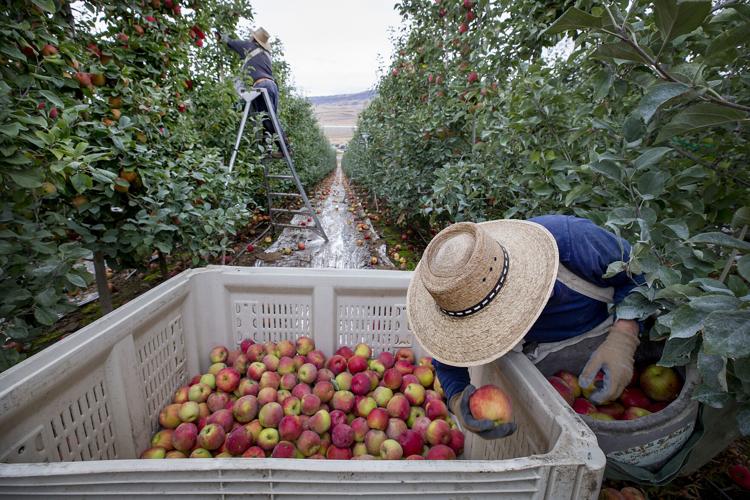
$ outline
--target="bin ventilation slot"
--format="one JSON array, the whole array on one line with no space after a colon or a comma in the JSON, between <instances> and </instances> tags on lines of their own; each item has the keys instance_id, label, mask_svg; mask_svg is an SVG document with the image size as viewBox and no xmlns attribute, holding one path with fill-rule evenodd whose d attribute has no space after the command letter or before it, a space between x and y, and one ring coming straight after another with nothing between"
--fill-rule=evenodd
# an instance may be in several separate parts
<instances>
[{"instance_id":1,"label":"bin ventilation slot","mask_svg":"<svg viewBox=\"0 0 750 500\"><path fill-rule=\"evenodd\" d=\"M235 339L238 344L244 339L249 338L256 342L277 342L281 340L288 340L293 341L302 336L310 336L311 330L312 309L309 296L290 303L287 296L285 301L271 297L261 301L235 301L233 305L235 332Z\"/></svg>"},{"instance_id":2,"label":"bin ventilation slot","mask_svg":"<svg viewBox=\"0 0 750 500\"><path fill-rule=\"evenodd\" d=\"M50 461L108 460L118 458L114 442L114 436L111 411L108 402L108 396L103 382L99 380L77 399L58 406L61 410L55 414L49 422L52 440L57 450L47 455Z\"/></svg>"},{"instance_id":3,"label":"bin ventilation slot","mask_svg":"<svg viewBox=\"0 0 750 500\"><path fill-rule=\"evenodd\" d=\"M374 356L385 350L393 351L402 347L413 347L413 337L408 326L405 303L389 303L386 298L370 299L367 303L363 303L361 298L356 298L341 297L338 302L337 314L338 330L337 341L339 346L348 346L352 347L361 342L369 344L372 348Z\"/></svg>"},{"instance_id":4,"label":"bin ventilation slot","mask_svg":"<svg viewBox=\"0 0 750 500\"><path fill-rule=\"evenodd\" d=\"M136 343L137 359L141 376L146 393L147 409L153 432L157 430L159 413L163 407L171 401L174 389L183 383L186 379L186 359L183 327L181 316L177 316L165 326L149 332L137 339Z\"/></svg>"}]
</instances>

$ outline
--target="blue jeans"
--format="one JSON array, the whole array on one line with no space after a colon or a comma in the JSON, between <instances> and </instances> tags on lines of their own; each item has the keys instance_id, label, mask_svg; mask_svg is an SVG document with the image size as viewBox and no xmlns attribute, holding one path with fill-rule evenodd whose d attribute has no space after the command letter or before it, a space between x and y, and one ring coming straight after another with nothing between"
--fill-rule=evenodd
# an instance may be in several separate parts
<instances>
[{"instance_id":1,"label":"blue jeans","mask_svg":"<svg viewBox=\"0 0 750 500\"><path fill-rule=\"evenodd\" d=\"M278 120L278 103L279 93L277 85L273 80L263 80L254 84L252 88L262 88L266 90ZM265 99L261 97L252 101L252 111L268 113ZM273 135L275 132L271 118L265 118L263 121L263 127L267 133ZM283 137L285 143L288 144L286 136L280 123L279 124L281 137ZM281 151L281 147L277 140L277 145Z\"/></svg>"}]
</instances>

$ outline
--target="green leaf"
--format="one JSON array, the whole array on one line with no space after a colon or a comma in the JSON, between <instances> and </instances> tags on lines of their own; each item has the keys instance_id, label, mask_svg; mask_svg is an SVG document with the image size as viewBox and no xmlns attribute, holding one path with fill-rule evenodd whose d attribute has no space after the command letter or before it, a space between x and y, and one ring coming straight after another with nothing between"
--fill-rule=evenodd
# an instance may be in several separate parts
<instances>
[{"instance_id":1,"label":"green leaf","mask_svg":"<svg viewBox=\"0 0 750 500\"><path fill-rule=\"evenodd\" d=\"M662 221L662 225L663 224L674 232L679 238L683 239L687 239L689 236L689 230L686 224L683 220L673 219L666 219Z\"/></svg>"},{"instance_id":2,"label":"green leaf","mask_svg":"<svg viewBox=\"0 0 750 500\"><path fill-rule=\"evenodd\" d=\"M618 164L612 161L608 160L601 160L589 164L589 167L593 170L607 177L617 181L620 181L622 177L622 170Z\"/></svg>"},{"instance_id":3,"label":"green leaf","mask_svg":"<svg viewBox=\"0 0 750 500\"><path fill-rule=\"evenodd\" d=\"M706 295L702 295L691 298L689 304L694 309L708 313L716 311L732 311L738 308L740 304L740 300L733 296L724 294L708 294Z\"/></svg>"},{"instance_id":4,"label":"green leaf","mask_svg":"<svg viewBox=\"0 0 750 500\"><path fill-rule=\"evenodd\" d=\"M637 182L637 188L643 199L647 200L656 198L664 192L665 184L668 178L668 174L664 172L656 170L652 170L647 172L640 177Z\"/></svg>"},{"instance_id":5,"label":"green leaf","mask_svg":"<svg viewBox=\"0 0 750 500\"><path fill-rule=\"evenodd\" d=\"M42 173L38 170L29 170L21 172L8 172L8 174L13 180L17 184L22 187L31 189L40 187L42 185L43 181Z\"/></svg>"},{"instance_id":6,"label":"green leaf","mask_svg":"<svg viewBox=\"0 0 750 500\"><path fill-rule=\"evenodd\" d=\"M55 4L53 0L32 0L32 3L39 7L39 8L44 10L50 13L55 13L57 9L56 10Z\"/></svg>"},{"instance_id":7,"label":"green leaf","mask_svg":"<svg viewBox=\"0 0 750 500\"><path fill-rule=\"evenodd\" d=\"M15 45L9 44L2 44L0 47L0 51L11 57L22 61L26 61L26 57Z\"/></svg>"},{"instance_id":8,"label":"green leaf","mask_svg":"<svg viewBox=\"0 0 750 500\"><path fill-rule=\"evenodd\" d=\"M747 35L750 28L750 23L746 23L742 26L739 26L727 31L723 32L713 39L706 51L706 56L715 56L727 50L739 47L747 43L748 39Z\"/></svg>"},{"instance_id":9,"label":"green leaf","mask_svg":"<svg viewBox=\"0 0 750 500\"><path fill-rule=\"evenodd\" d=\"M628 115L623 124L623 136L627 142L633 142L643 137L646 131L646 126L640 115L636 113L632 113Z\"/></svg>"},{"instance_id":10,"label":"green leaf","mask_svg":"<svg viewBox=\"0 0 750 500\"><path fill-rule=\"evenodd\" d=\"M710 278L698 278L691 280L689 284L694 285L699 285L704 291L709 292L722 294L727 295L732 295L731 290L723 283L721 281Z\"/></svg>"},{"instance_id":11,"label":"green leaf","mask_svg":"<svg viewBox=\"0 0 750 500\"><path fill-rule=\"evenodd\" d=\"M750 250L750 243L743 241L721 232L709 232L696 235L689 239L690 242L696 244L711 244L745 251Z\"/></svg>"},{"instance_id":12,"label":"green leaf","mask_svg":"<svg viewBox=\"0 0 750 500\"><path fill-rule=\"evenodd\" d=\"M39 305L35 306L33 310L35 319L40 323L44 325L50 326L56 322L58 317L54 310L44 306Z\"/></svg>"},{"instance_id":13,"label":"green leaf","mask_svg":"<svg viewBox=\"0 0 750 500\"><path fill-rule=\"evenodd\" d=\"M718 126L736 122L747 119L746 113L737 110L711 103L698 103L687 108L675 115L669 123L663 127L657 137L655 142L658 143L665 141L676 135L684 134L705 128Z\"/></svg>"},{"instance_id":14,"label":"green leaf","mask_svg":"<svg viewBox=\"0 0 750 500\"><path fill-rule=\"evenodd\" d=\"M77 173L70 178L70 179L73 186L78 193L82 193L94 186L92 178L88 175L81 173Z\"/></svg>"},{"instance_id":15,"label":"green leaf","mask_svg":"<svg viewBox=\"0 0 750 500\"><path fill-rule=\"evenodd\" d=\"M609 264L604 275L601 277L605 279L613 277L622 272L627 271L627 266L625 262L621 261L616 261Z\"/></svg>"},{"instance_id":16,"label":"green leaf","mask_svg":"<svg viewBox=\"0 0 750 500\"><path fill-rule=\"evenodd\" d=\"M651 302L645 297L639 293L631 293L616 308L617 317L620 319L644 319L658 310L658 304Z\"/></svg>"},{"instance_id":17,"label":"green leaf","mask_svg":"<svg viewBox=\"0 0 750 500\"><path fill-rule=\"evenodd\" d=\"M565 31L589 28L598 28L602 26L602 18L591 15L575 7L572 7L567 10L546 29L543 33L550 35L560 33Z\"/></svg>"},{"instance_id":18,"label":"green leaf","mask_svg":"<svg viewBox=\"0 0 750 500\"><path fill-rule=\"evenodd\" d=\"M14 122L0 126L0 132L12 138L18 136L20 130L26 130L20 123Z\"/></svg>"},{"instance_id":19,"label":"green leaf","mask_svg":"<svg viewBox=\"0 0 750 500\"><path fill-rule=\"evenodd\" d=\"M669 338L665 343L661 358L658 363L661 366L670 367L679 366L683 366L689 363L693 352L698 344L699 338L697 335L690 338Z\"/></svg>"},{"instance_id":20,"label":"green leaf","mask_svg":"<svg viewBox=\"0 0 750 500\"><path fill-rule=\"evenodd\" d=\"M62 101L55 93L45 90L40 90L40 94L53 104L59 108L65 107Z\"/></svg>"},{"instance_id":21,"label":"green leaf","mask_svg":"<svg viewBox=\"0 0 750 500\"><path fill-rule=\"evenodd\" d=\"M737 420L740 432L744 436L750 435L750 403L743 403L740 407L737 413Z\"/></svg>"},{"instance_id":22,"label":"green leaf","mask_svg":"<svg viewBox=\"0 0 750 500\"><path fill-rule=\"evenodd\" d=\"M671 331L670 338L681 338L683 339L692 337L702 329L704 320L708 313L692 307L688 305L682 305L670 313L673 317L671 324Z\"/></svg>"},{"instance_id":23,"label":"green leaf","mask_svg":"<svg viewBox=\"0 0 750 500\"><path fill-rule=\"evenodd\" d=\"M595 56L602 58L612 58L627 61L637 62L647 64L648 62L639 52L630 45L619 40L618 42L603 44L598 47L595 52Z\"/></svg>"},{"instance_id":24,"label":"green leaf","mask_svg":"<svg viewBox=\"0 0 750 500\"><path fill-rule=\"evenodd\" d=\"M739 228L745 225L750 225L750 207L744 206L738 209L733 216L731 225L735 228Z\"/></svg>"},{"instance_id":25,"label":"green leaf","mask_svg":"<svg viewBox=\"0 0 750 500\"><path fill-rule=\"evenodd\" d=\"M656 163L668 153L673 150L672 148L666 147L654 147L647 149L637 158L633 161L633 166L637 169L642 169Z\"/></svg>"},{"instance_id":26,"label":"green leaf","mask_svg":"<svg viewBox=\"0 0 750 500\"><path fill-rule=\"evenodd\" d=\"M664 41L669 41L680 35L692 32L701 25L711 9L711 0L655 0L654 7L655 21Z\"/></svg>"},{"instance_id":27,"label":"green leaf","mask_svg":"<svg viewBox=\"0 0 750 500\"><path fill-rule=\"evenodd\" d=\"M700 351L697 357L697 367L702 377L703 384L725 392L728 390L726 375L727 362L725 357L717 354L710 354Z\"/></svg>"},{"instance_id":28,"label":"green leaf","mask_svg":"<svg viewBox=\"0 0 750 500\"><path fill-rule=\"evenodd\" d=\"M719 311L711 313L704 322L704 347L707 352L733 358L750 357L750 310L738 310L729 312Z\"/></svg>"},{"instance_id":29,"label":"green leaf","mask_svg":"<svg viewBox=\"0 0 750 500\"><path fill-rule=\"evenodd\" d=\"M65 276L68 281L73 285L80 288L84 288L87 286L86 282L83 277L77 274L73 273L67 273Z\"/></svg>"},{"instance_id":30,"label":"green leaf","mask_svg":"<svg viewBox=\"0 0 750 500\"><path fill-rule=\"evenodd\" d=\"M651 86L646 93L641 99L636 110L642 116L644 121L648 123L659 108L668 101L691 91L690 87L682 83L671 83L662 83Z\"/></svg>"},{"instance_id":31,"label":"green leaf","mask_svg":"<svg viewBox=\"0 0 750 500\"><path fill-rule=\"evenodd\" d=\"M750 255L744 255L737 263L737 269L739 274L746 280L750 282Z\"/></svg>"}]
</instances>

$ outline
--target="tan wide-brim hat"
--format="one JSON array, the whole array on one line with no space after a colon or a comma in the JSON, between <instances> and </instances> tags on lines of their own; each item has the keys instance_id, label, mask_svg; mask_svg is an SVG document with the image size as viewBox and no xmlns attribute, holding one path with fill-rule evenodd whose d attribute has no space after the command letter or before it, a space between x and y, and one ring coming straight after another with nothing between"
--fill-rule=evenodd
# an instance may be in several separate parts
<instances>
[{"instance_id":1,"label":"tan wide-brim hat","mask_svg":"<svg viewBox=\"0 0 750 500\"><path fill-rule=\"evenodd\" d=\"M271 52L271 46L269 42L270 36L268 32L263 28L261 27L256 30L252 32L252 36L266 51Z\"/></svg>"},{"instance_id":2,"label":"tan wide-brim hat","mask_svg":"<svg viewBox=\"0 0 750 500\"><path fill-rule=\"evenodd\" d=\"M528 332L542 312L552 292L559 264L557 243L551 233L540 224L518 220L498 220L482 223L457 223L441 231L429 244L411 279L407 295L407 315L414 335L427 352L440 362L455 366L475 366L493 361L511 350Z\"/></svg>"}]
</instances>

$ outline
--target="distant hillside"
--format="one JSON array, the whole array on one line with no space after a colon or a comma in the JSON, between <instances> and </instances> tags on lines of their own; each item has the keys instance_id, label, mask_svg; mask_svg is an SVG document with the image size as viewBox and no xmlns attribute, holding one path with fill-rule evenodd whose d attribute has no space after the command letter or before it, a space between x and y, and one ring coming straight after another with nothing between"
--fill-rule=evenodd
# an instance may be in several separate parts
<instances>
[{"instance_id":1,"label":"distant hillside","mask_svg":"<svg viewBox=\"0 0 750 500\"><path fill-rule=\"evenodd\" d=\"M358 102L372 100L377 93L373 90L367 90L367 91L351 94L346 94L327 96L319 96L309 97L308 100L315 105L343 105Z\"/></svg>"}]
</instances>

